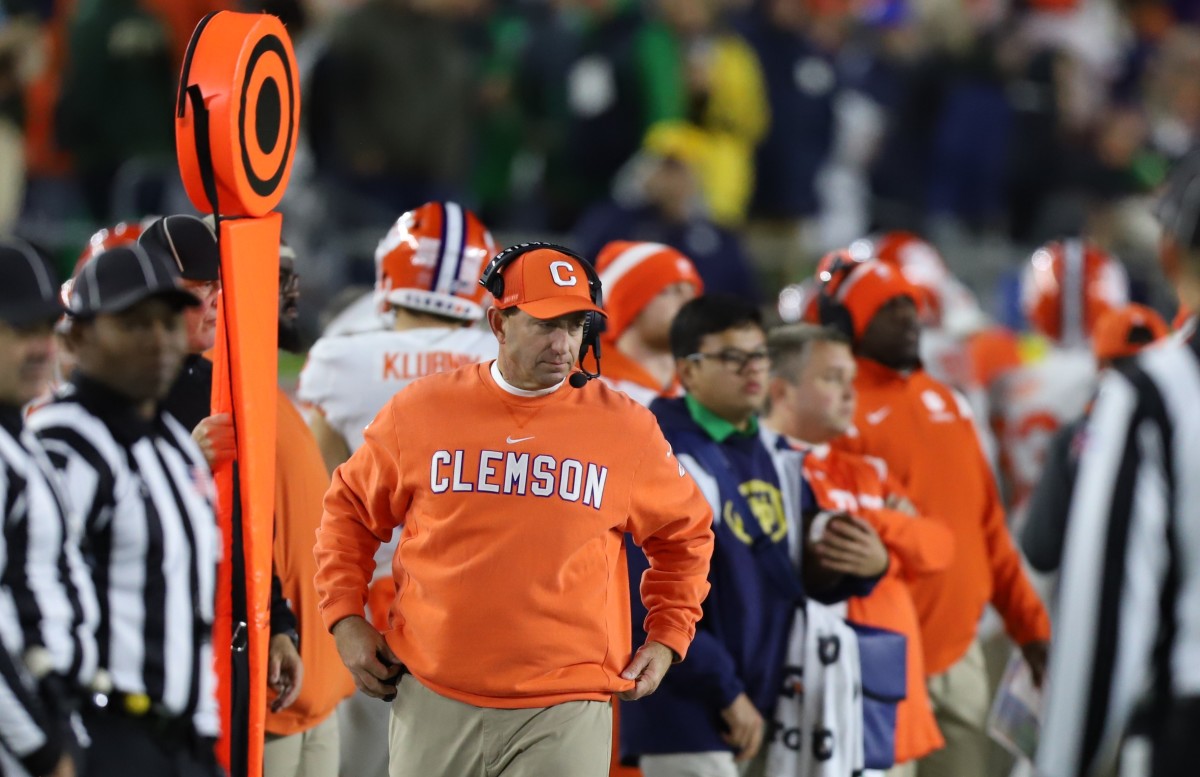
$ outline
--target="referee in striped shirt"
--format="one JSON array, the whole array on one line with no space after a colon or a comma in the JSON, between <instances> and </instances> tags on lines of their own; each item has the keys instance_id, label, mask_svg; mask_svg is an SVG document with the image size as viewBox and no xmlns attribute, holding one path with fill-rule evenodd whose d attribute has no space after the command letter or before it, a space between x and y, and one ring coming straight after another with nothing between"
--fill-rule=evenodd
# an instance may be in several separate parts
<instances>
[{"instance_id":1,"label":"referee in striped shirt","mask_svg":"<svg viewBox=\"0 0 1200 777\"><path fill-rule=\"evenodd\" d=\"M182 366L187 344L182 311L199 301L181 287L177 267L135 245L107 250L83 268L73 287L68 309L71 320L66 342L76 358L77 372L57 399L37 411L28 421L60 469L70 508L84 527L85 549L99 599L98 660L111 676L113 689L83 716L92 740L85 774L98 776L143 774L182 777L219 774L212 748L218 729L211 640L218 541L212 503L213 489L207 465L187 430L159 406Z\"/></svg>"},{"instance_id":2,"label":"referee in striped shirt","mask_svg":"<svg viewBox=\"0 0 1200 777\"><path fill-rule=\"evenodd\" d=\"M1194 334L1143 351L1130 365L1105 377L1088 426L1069 518L1056 633L1050 665L1048 695L1038 757L1039 773L1048 777L1075 777L1108 774L1132 722L1149 734L1153 777L1178 777L1200 773L1200 343ZM1175 169L1160 211L1164 231L1161 256L1164 269L1190 311L1200 310L1200 152L1194 152Z\"/></svg>"},{"instance_id":3,"label":"referee in striped shirt","mask_svg":"<svg viewBox=\"0 0 1200 777\"><path fill-rule=\"evenodd\" d=\"M63 312L52 268L29 245L19 241L0 242L0 382L0 627L0 774L72 775L74 766L67 714L71 704L65 693L75 682L89 682L97 666L92 630L96 606L90 579L85 576L77 545L65 518L52 467L38 442L23 428L22 407L44 390L51 376L53 353L53 324Z\"/></svg>"}]
</instances>

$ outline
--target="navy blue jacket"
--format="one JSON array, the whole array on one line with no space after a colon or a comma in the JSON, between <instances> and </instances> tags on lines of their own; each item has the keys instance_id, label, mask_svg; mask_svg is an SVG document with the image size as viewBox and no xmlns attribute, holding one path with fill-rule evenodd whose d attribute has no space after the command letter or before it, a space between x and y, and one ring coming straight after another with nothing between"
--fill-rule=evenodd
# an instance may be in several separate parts
<instances>
[{"instance_id":1,"label":"navy blue jacket","mask_svg":"<svg viewBox=\"0 0 1200 777\"><path fill-rule=\"evenodd\" d=\"M735 435L717 444L692 418L683 399L659 399L650 407L677 456L699 461L718 459L728 465L726 473L715 474L720 492L721 516L714 520L715 545L709 575L711 590L703 605L703 615L685 661L671 667L655 694L634 702L621 702L620 738L622 761L633 762L641 754L702 752L732 750L722 738L723 724L719 713L744 691L767 720L772 717L776 704L791 626L796 607L804 601L798 570L789 557L785 514L778 474L771 455L758 436ZM644 554L627 539L632 592L639 591L642 572L649 567ZM642 629L646 611L636 594L632 598L634 647L640 646L647 636ZM827 592L833 600L870 591L875 581L854 578L841 590ZM763 526L757 551L747 540L747 530L736 531L737 518ZM780 568L793 575L794 588L789 592L777 581ZM738 505L748 505L754 516L742 515ZM727 496L730 488L738 488L743 498Z\"/></svg>"},{"instance_id":2,"label":"navy blue jacket","mask_svg":"<svg viewBox=\"0 0 1200 777\"><path fill-rule=\"evenodd\" d=\"M740 30L759 56L771 109L770 129L756 151L755 189L752 210L755 215L771 218L795 218L816 215L820 205L816 190L816 178L832 149L835 129L834 98L841 85L836 63L831 55L820 50L812 41L797 33L775 27L765 17L766 12L760 9L750 13Z\"/></svg>"}]
</instances>

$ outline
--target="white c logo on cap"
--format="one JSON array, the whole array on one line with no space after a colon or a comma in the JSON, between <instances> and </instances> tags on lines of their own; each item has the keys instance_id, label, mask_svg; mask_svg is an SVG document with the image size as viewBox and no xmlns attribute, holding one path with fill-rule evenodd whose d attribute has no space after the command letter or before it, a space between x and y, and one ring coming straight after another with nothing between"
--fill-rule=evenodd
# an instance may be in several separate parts
<instances>
[{"instance_id":1,"label":"white c logo on cap","mask_svg":"<svg viewBox=\"0 0 1200 777\"><path fill-rule=\"evenodd\" d=\"M554 261L549 266L550 272L553 280L557 285L565 287L573 286L577 285L578 280L575 274L575 268L571 263L564 261ZM562 277L559 272L564 269L570 274L566 278Z\"/></svg>"}]
</instances>

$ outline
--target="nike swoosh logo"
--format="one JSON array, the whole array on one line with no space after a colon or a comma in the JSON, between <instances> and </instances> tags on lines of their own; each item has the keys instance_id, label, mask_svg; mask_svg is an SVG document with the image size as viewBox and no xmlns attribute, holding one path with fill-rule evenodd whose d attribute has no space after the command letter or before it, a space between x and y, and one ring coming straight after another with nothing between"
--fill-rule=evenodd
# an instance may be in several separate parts
<instances>
[{"instance_id":1,"label":"nike swoosh logo","mask_svg":"<svg viewBox=\"0 0 1200 777\"><path fill-rule=\"evenodd\" d=\"M531 436L519 438L513 438L510 436L506 437L506 442L509 444L513 444L529 440L534 439L534 436Z\"/></svg>"},{"instance_id":2,"label":"nike swoosh logo","mask_svg":"<svg viewBox=\"0 0 1200 777\"><path fill-rule=\"evenodd\" d=\"M891 407L883 407L866 415L867 422L872 425L877 425L883 421L890 413Z\"/></svg>"}]
</instances>

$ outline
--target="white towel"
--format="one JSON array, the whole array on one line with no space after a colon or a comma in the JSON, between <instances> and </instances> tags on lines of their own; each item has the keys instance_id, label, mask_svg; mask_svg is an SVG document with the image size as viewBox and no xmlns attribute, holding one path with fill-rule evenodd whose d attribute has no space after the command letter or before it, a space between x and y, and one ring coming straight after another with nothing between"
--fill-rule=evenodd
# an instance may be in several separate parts
<instances>
[{"instance_id":1,"label":"white towel","mask_svg":"<svg viewBox=\"0 0 1200 777\"><path fill-rule=\"evenodd\" d=\"M860 658L855 632L827 607L810 600L795 619L790 636L782 690L772 725L766 772L767 777L855 777L864 769Z\"/></svg>"}]
</instances>

